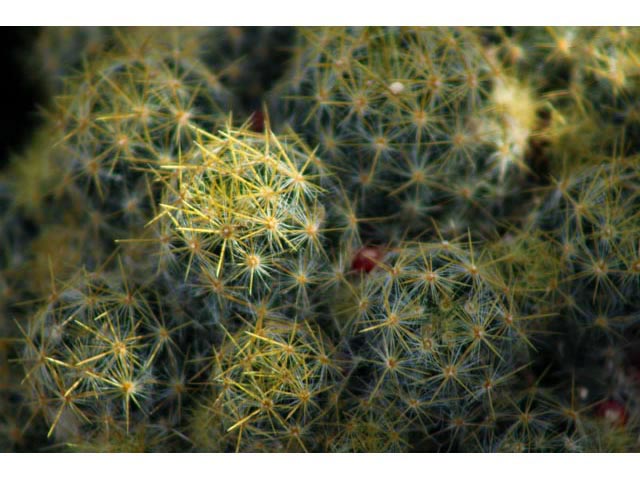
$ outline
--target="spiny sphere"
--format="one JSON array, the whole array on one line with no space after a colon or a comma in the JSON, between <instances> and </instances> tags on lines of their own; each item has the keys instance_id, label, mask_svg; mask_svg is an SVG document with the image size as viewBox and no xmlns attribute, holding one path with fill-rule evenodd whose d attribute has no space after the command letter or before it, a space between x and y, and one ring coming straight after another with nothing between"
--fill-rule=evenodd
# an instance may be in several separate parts
<instances>
[{"instance_id":1,"label":"spiny sphere","mask_svg":"<svg viewBox=\"0 0 640 480\"><path fill-rule=\"evenodd\" d=\"M368 217L390 216L400 235L408 231L415 234L431 226L430 217L442 223L441 228L465 233L468 226L491 230L492 224L506 214L507 200L526 168L524 160L529 138L535 127L536 104L528 88L507 75L486 53L478 36L464 29L432 28L328 28L302 30L301 43L295 51L292 69L276 91L278 99L285 99L282 116L303 133L310 145L320 145L320 153L343 175L345 187L353 196L359 214Z\"/></svg>"},{"instance_id":2,"label":"spiny sphere","mask_svg":"<svg viewBox=\"0 0 640 480\"><path fill-rule=\"evenodd\" d=\"M164 220L170 222L176 241L175 249L183 256L187 277L192 269L211 278L237 286L231 295L239 299L251 299L252 295L276 288L284 275L296 276L290 269L291 263L311 263L314 255L321 260L324 255L322 230L326 214L321 202L324 192L317 166L320 160L295 137L278 137L268 130L261 133L228 128L214 135L198 128L193 132L197 149L191 151L191 156L180 157L181 163L163 165L164 170L175 172L178 178L177 186L165 185L166 198L162 204Z\"/></svg>"},{"instance_id":3,"label":"spiny sphere","mask_svg":"<svg viewBox=\"0 0 640 480\"><path fill-rule=\"evenodd\" d=\"M179 353L170 339L170 331L154 313L157 306L141 286L126 278L124 272L99 270L94 272L81 271L69 281L55 287L47 302L31 317L23 332L25 336L25 347L21 359L26 372L25 379L30 396L28 401L34 411L45 416L49 428L48 435L63 441L81 445L100 439L108 442L112 436L118 436L144 427L158 410L160 398L156 395L168 381L168 375L171 365L175 366Z\"/></svg>"}]
</instances>

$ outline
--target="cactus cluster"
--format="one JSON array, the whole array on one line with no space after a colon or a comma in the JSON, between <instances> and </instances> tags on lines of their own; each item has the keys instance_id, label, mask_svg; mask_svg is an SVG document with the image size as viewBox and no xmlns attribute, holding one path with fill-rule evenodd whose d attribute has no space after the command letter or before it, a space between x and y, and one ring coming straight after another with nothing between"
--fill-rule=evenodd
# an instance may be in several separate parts
<instances>
[{"instance_id":1,"label":"cactus cluster","mask_svg":"<svg viewBox=\"0 0 640 480\"><path fill-rule=\"evenodd\" d=\"M413 452L418 451L507 452L640 451L640 90L640 30L633 28L554 28L332 27L328 28L147 28L43 29L28 63L44 73L49 98L30 143L0 173L0 450L7 451Z\"/></svg>"}]
</instances>

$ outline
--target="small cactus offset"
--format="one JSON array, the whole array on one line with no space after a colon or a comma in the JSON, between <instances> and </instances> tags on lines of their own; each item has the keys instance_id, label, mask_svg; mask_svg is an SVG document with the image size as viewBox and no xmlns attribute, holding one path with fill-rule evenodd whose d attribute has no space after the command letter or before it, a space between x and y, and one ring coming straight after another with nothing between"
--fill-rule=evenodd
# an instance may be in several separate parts
<instances>
[{"instance_id":1,"label":"small cactus offset","mask_svg":"<svg viewBox=\"0 0 640 480\"><path fill-rule=\"evenodd\" d=\"M47 98L28 145L12 154L0 174L0 451L174 452L639 452L640 428L640 29L607 27L457 28L435 27L205 28L49 28L39 31L28 66L41 74Z\"/></svg>"},{"instance_id":2,"label":"small cactus offset","mask_svg":"<svg viewBox=\"0 0 640 480\"><path fill-rule=\"evenodd\" d=\"M194 436L199 439L198 449L230 451L316 451L322 448L323 437L318 431L327 421L326 402L339 383L341 376L327 343L318 329L296 320L287 319L284 324L267 317L258 317L254 328L240 331L234 335L227 333L222 345L214 350L210 371L209 387L195 413L208 419L203 423L198 419L192 426Z\"/></svg>"},{"instance_id":3,"label":"small cactus offset","mask_svg":"<svg viewBox=\"0 0 640 480\"><path fill-rule=\"evenodd\" d=\"M160 205L177 239L175 252L183 252L188 276L192 266L215 274L217 278L227 278L240 288L248 286L248 295L265 289L271 276L285 269L285 261L308 252L323 257L322 236L324 210L321 201L324 192L315 166L320 160L296 139L277 138L270 130L258 134L245 129L220 131L217 137L199 128L194 131L197 150L181 156L178 163L161 166L178 180L175 188L166 181L166 197Z\"/></svg>"}]
</instances>

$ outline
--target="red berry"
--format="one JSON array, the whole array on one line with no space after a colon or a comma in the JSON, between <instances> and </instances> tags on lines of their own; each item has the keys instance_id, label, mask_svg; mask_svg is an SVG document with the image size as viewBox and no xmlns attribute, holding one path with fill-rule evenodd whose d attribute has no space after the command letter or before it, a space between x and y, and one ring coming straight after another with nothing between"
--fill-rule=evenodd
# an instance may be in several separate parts
<instances>
[{"instance_id":1,"label":"red berry","mask_svg":"<svg viewBox=\"0 0 640 480\"><path fill-rule=\"evenodd\" d=\"M251 114L250 127L253 131L260 133L264 131L265 127L265 122L264 113L260 110L256 110Z\"/></svg>"},{"instance_id":2,"label":"red berry","mask_svg":"<svg viewBox=\"0 0 640 480\"><path fill-rule=\"evenodd\" d=\"M382 260L384 256L384 252L380 247L372 246L365 246L357 251L352 262L352 270L361 271L367 273L374 269Z\"/></svg>"},{"instance_id":3,"label":"red berry","mask_svg":"<svg viewBox=\"0 0 640 480\"><path fill-rule=\"evenodd\" d=\"M627 421L627 412L624 405L614 400L608 400L598 405L596 412L596 415L606 420L610 424L618 426L624 426Z\"/></svg>"}]
</instances>

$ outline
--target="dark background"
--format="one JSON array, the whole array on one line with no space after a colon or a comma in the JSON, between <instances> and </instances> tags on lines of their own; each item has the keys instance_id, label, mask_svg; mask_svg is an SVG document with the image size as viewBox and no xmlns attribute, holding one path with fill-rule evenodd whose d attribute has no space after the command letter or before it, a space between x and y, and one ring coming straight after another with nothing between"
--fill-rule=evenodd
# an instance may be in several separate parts
<instances>
[{"instance_id":1,"label":"dark background","mask_svg":"<svg viewBox=\"0 0 640 480\"><path fill-rule=\"evenodd\" d=\"M38 106L43 105L45 101L43 89L36 72L32 71L34 67L30 68L27 59L31 58L33 46L39 31L38 27L1 27L0 32L0 57L2 94L0 120L0 169L5 168L12 153L18 153L28 140L32 131L39 121Z\"/></svg>"}]
</instances>

